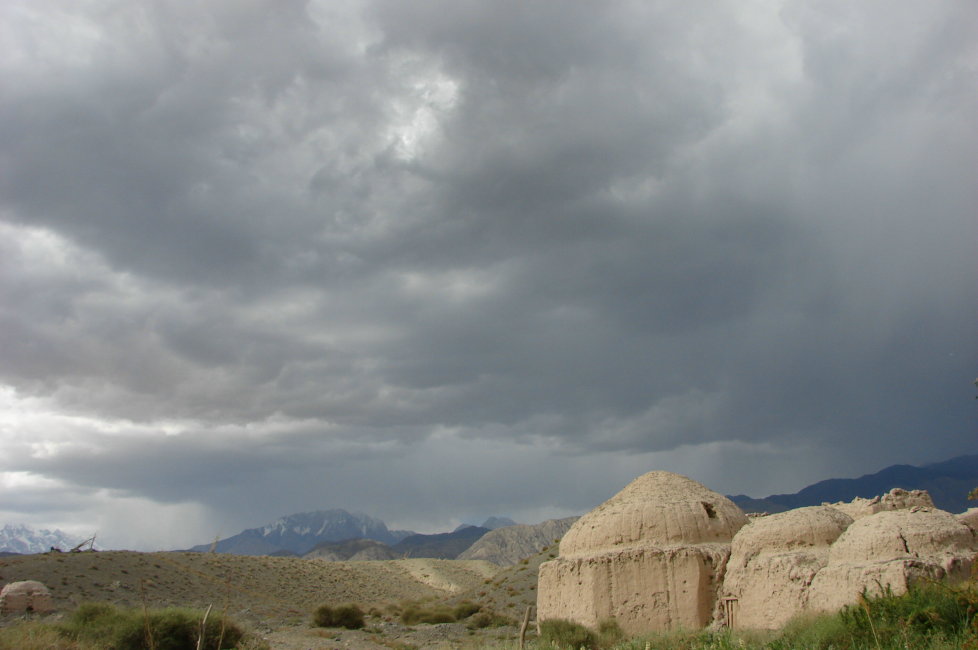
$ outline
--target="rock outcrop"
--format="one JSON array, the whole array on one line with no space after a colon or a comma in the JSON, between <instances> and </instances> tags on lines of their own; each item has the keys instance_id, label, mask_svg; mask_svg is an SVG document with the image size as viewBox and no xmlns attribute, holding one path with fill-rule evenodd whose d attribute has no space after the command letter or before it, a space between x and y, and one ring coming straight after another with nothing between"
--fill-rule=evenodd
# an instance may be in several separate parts
<instances>
[{"instance_id":1,"label":"rock outcrop","mask_svg":"<svg viewBox=\"0 0 978 650\"><path fill-rule=\"evenodd\" d=\"M521 560L537 553L543 548L562 538L578 518L570 518L551 520L532 525L517 524L491 530L458 556L458 560L484 560L502 566L516 565Z\"/></svg>"},{"instance_id":2,"label":"rock outcrop","mask_svg":"<svg viewBox=\"0 0 978 650\"><path fill-rule=\"evenodd\" d=\"M978 508L956 516L935 508L927 492L896 489L878 498L801 508L750 520L729 500L688 478L666 472L653 472L639 477L615 496L578 520L561 540L559 557L540 566L538 592L538 619L565 618L592 627L611 617L629 634L718 624L746 628L776 629L799 613L833 611L857 602L862 593L903 593L919 579L954 581L967 579L978 561Z\"/></svg>"},{"instance_id":3,"label":"rock outcrop","mask_svg":"<svg viewBox=\"0 0 978 650\"><path fill-rule=\"evenodd\" d=\"M614 618L628 635L657 630L704 627L712 620L732 537L748 521L744 513L729 499L684 476L666 472L652 472L635 479L619 493L578 520L562 539L558 558L540 565L538 589L538 620L563 617L593 627L606 618Z\"/></svg>"}]
</instances>

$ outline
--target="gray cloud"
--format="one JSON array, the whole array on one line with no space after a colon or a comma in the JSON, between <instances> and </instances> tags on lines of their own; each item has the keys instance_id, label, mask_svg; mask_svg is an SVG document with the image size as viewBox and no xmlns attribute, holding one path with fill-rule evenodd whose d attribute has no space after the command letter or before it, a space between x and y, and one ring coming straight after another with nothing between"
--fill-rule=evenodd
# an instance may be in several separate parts
<instances>
[{"instance_id":1,"label":"gray cloud","mask_svg":"<svg viewBox=\"0 0 978 650\"><path fill-rule=\"evenodd\" d=\"M180 544L211 536L207 521L232 529L291 511L326 506L358 508L405 525L439 527L456 518L485 514L558 515L587 509L639 472L658 466L685 471L725 491L765 493L800 488L803 482L976 451L973 422L978 296L974 283L976 125L974 9L956 2L724 4L707 12L670 3L290 2L136 2L111 11L52 0L0 8L0 268L0 471L23 505L3 517L72 523L70 511L47 505L53 490L75 489L100 496L88 519L119 528L111 509L158 508L165 518L190 513ZM128 545L152 536L147 529L116 534Z\"/></svg>"}]
</instances>

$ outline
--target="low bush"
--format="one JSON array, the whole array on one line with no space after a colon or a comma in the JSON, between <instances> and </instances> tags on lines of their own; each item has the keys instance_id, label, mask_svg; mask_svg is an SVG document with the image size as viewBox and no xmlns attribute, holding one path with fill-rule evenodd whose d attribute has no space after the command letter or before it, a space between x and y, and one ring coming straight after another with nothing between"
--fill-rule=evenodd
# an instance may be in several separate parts
<instances>
[{"instance_id":1,"label":"low bush","mask_svg":"<svg viewBox=\"0 0 978 650\"><path fill-rule=\"evenodd\" d=\"M599 645L605 648L612 647L622 642L625 638L624 632L615 619L610 618L600 621L597 631Z\"/></svg>"},{"instance_id":2,"label":"low bush","mask_svg":"<svg viewBox=\"0 0 978 650\"><path fill-rule=\"evenodd\" d=\"M117 650L142 650L148 646L159 650L196 650L204 612L174 608L155 610L124 609L103 603L87 603L80 606L61 624L55 627L63 637L79 643L107 647ZM219 615L209 616L203 635L203 648L210 650L222 650L236 647L245 635L240 627Z\"/></svg>"},{"instance_id":3,"label":"low bush","mask_svg":"<svg viewBox=\"0 0 978 650\"><path fill-rule=\"evenodd\" d=\"M468 618L481 610L481 606L469 600L463 600L456 605L453 610L453 615L456 621L460 621Z\"/></svg>"},{"instance_id":4,"label":"low bush","mask_svg":"<svg viewBox=\"0 0 978 650\"><path fill-rule=\"evenodd\" d=\"M473 630L494 627L499 627L511 625L515 625L516 621L509 617L496 613L492 611L482 610L469 617L466 621L466 627Z\"/></svg>"},{"instance_id":5,"label":"low bush","mask_svg":"<svg viewBox=\"0 0 978 650\"><path fill-rule=\"evenodd\" d=\"M363 611L355 604L351 603L335 607L335 608L328 605L322 605L314 612L313 619L313 625L317 627L340 627L348 629L362 629L365 625L365 620Z\"/></svg>"},{"instance_id":6,"label":"low bush","mask_svg":"<svg viewBox=\"0 0 978 650\"><path fill-rule=\"evenodd\" d=\"M26 621L7 626L0 627L0 649L8 650L99 650L97 645L69 640L52 626L39 623L35 621Z\"/></svg>"},{"instance_id":7,"label":"low bush","mask_svg":"<svg viewBox=\"0 0 978 650\"><path fill-rule=\"evenodd\" d=\"M427 607L416 604L410 604L403 608L400 617L402 622L406 625L451 623L456 621L455 615L453 610L444 605L435 605Z\"/></svg>"},{"instance_id":8,"label":"low bush","mask_svg":"<svg viewBox=\"0 0 978 650\"><path fill-rule=\"evenodd\" d=\"M581 649L592 650L599 650L598 636L590 629L580 624L564 619L548 619L540 623L540 646L562 650L577 650Z\"/></svg>"}]
</instances>

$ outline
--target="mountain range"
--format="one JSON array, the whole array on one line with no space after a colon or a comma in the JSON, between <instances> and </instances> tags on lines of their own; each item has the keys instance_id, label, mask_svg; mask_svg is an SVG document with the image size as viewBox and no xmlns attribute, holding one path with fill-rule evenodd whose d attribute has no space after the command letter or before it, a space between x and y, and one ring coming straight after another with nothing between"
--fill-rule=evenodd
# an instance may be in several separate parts
<instances>
[{"instance_id":1,"label":"mountain range","mask_svg":"<svg viewBox=\"0 0 978 650\"><path fill-rule=\"evenodd\" d=\"M512 564L561 537L574 519L554 520L531 526L517 525L509 518L491 517L480 526L461 525L454 532L423 535L403 530L390 530L383 521L363 514L334 509L288 515L262 527L245 530L230 537L195 546L189 550L202 552L211 551L241 555L288 555L314 557L326 560L373 560L412 557L480 559L503 565ZM922 466L894 465L875 473L853 478L823 480L792 494L777 494L762 498L739 495L729 497L745 511L774 513L800 507L851 500L856 497L870 498L884 494L894 488L927 490L938 508L951 512L961 512L978 504L967 500L967 494L978 485L978 455L968 455ZM0 554L30 554L47 552L52 546L67 551L82 541L59 530L36 530L26 526L9 524L0 528Z\"/></svg>"},{"instance_id":2,"label":"mountain range","mask_svg":"<svg viewBox=\"0 0 978 650\"><path fill-rule=\"evenodd\" d=\"M485 527L466 525L447 533L427 534L415 534L407 537L392 546L374 540L354 539L337 542L322 542L302 557L310 559L337 561L389 560L407 558L457 559L460 554L470 547L491 530Z\"/></svg>"},{"instance_id":3,"label":"mountain range","mask_svg":"<svg viewBox=\"0 0 978 650\"><path fill-rule=\"evenodd\" d=\"M0 529L0 554L30 554L48 552L52 547L67 551L83 541L58 529L52 531L44 529L39 530L23 525L13 525L9 524Z\"/></svg>"},{"instance_id":4,"label":"mountain range","mask_svg":"<svg viewBox=\"0 0 978 650\"><path fill-rule=\"evenodd\" d=\"M203 544L192 547L190 551L211 551L241 555L304 555L322 542L334 542L365 538L389 544L395 544L416 533L412 531L389 530L383 521L360 513L351 513L341 508L319 511L299 513L283 517L263 527L244 530L236 535L210 544Z\"/></svg>"},{"instance_id":5,"label":"mountain range","mask_svg":"<svg viewBox=\"0 0 978 650\"><path fill-rule=\"evenodd\" d=\"M968 492L978 486L978 455L966 455L922 466L894 465L875 473L848 479L830 479L818 482L792 494L778 494L758 499L744 495L730 496L732 500L745 511L774 513L801 507L852 500L857 497L870 498L884 494L894 488L928 490L936 507L954 513L961 512L978 504L967 499Z\"/></svg>"}]
</instances>

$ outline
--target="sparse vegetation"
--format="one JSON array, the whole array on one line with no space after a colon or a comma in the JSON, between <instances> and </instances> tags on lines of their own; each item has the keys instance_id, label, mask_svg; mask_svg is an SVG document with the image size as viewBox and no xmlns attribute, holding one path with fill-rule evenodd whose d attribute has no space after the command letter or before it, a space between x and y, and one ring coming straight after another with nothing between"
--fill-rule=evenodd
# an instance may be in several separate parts
<instances>
[{"instance_id":1,"label":"sparse vegetation","mask_svg":"<svg viewBox=\"0 0 978 650\"><path fill-rule=\"evenodd\" d=\"M516 625L516 621L509 617L497 613L490 610L484 610L476 613L466 620L466 627L470 630Z\"/></svg>"},{"instance_id":2,"label":"sparse vegetation","mask_svg":"<svg viewBox=\"0 0 978 650\"><path fill-rule=\"evenodd\" d=\"M425 605L418 603L409 603L401 609L400 620L406 625L451 623L457 621L453 609L445 605L439 604Z\"/></svg>"},{"instance_id":3,"label":"sparse vegetation","mask_svg":"<svg viewBox=\"0 0 978 650\"><path fill-rule=\"evenodd\" d=\"M481 610L481 606L469 600L463 600L454 607L453 612L456 621L463 620L472 616Z\"/></svg>"},{"instance_id":4,"label":"sparse vegetation","mask_svg":"<svg viewBox=\"0 0 978 650\"><path fill-rule=\"evenodd\" d=\"M82 605L61 627L67 638L107 642L108 646L118 650L141 650L148 645L159 650L195 650L205 613L181 608L169 608L154 610L124 609L105 604ZM211 650L218 650L236 647L244 636L244 632L240 627L216 614L208 618L203 633L202 647Z\"/></svg>"},{"instance_id":5,"label":"sparse vegetation","mask_svg":"<svg viewBox=\"0 0 978 650\"><path fill-rule=\"evenodd\" d=\"M580 624L564 619L548 619L540 623L540 636L539 643L544 647L562 650L576 650L580 649L593 650L598 650L598 636L594 631Z\"/></svg>"},{"instance_id":6,"label":"sparse vegetation","mask_svg":"<svg viewBox=\"0 0 978 650\"><path fill-rule=\"evenodd\" d=\"M105 603L85 603L78 607L63 623L51 624L34 621L21 623L0 629L0 648L23 650L141 650L150 646L158 650L196 650L204 612L175 608L142 610L121 608ZM246 640L244 631L236 624L217 615L208 618L204 631L202 647L211 650L249 647L254 648L268 647L254 640Z\"/></svg>"},{"instance_id":7,"label":"sparse vegetation","mask_svg":"<svg viewBox=\"0 0 978 650\"><path fill-rule=\"evenodd\" d=\"M365 625L365 618L364 613L358 605L351 603L338 606L334 608L329 605L322 605L315 610L313 617L313 625L317 627L340 627L353 630L356 629L362 629Z\"/></svg>"},{"instance_id":8,"label":"sparse vegetation","mask_svg":"<svg viewBox=\"0 0 978 650\"><path fill-rule=\"evenodd\" d=\"M964 648L978 648L978 588L974 583L959 587L952 587L939 583L918 585L900 597L888 592L874 597L864 597L859 604L850 606L836 614L812 615L796 618L780 631L767 633L736 630L682 632L645 636L612 646L616 650L723 650L746 649L769 650L894 650L912 648L916 650L948 650ZM592 644L584 647L603 648L607 640L591 631ZM567 639L576 640L574 628L562 627L560 633ZM543 638L540 647L549 647Z\"/></svg>"}]
</instances>

